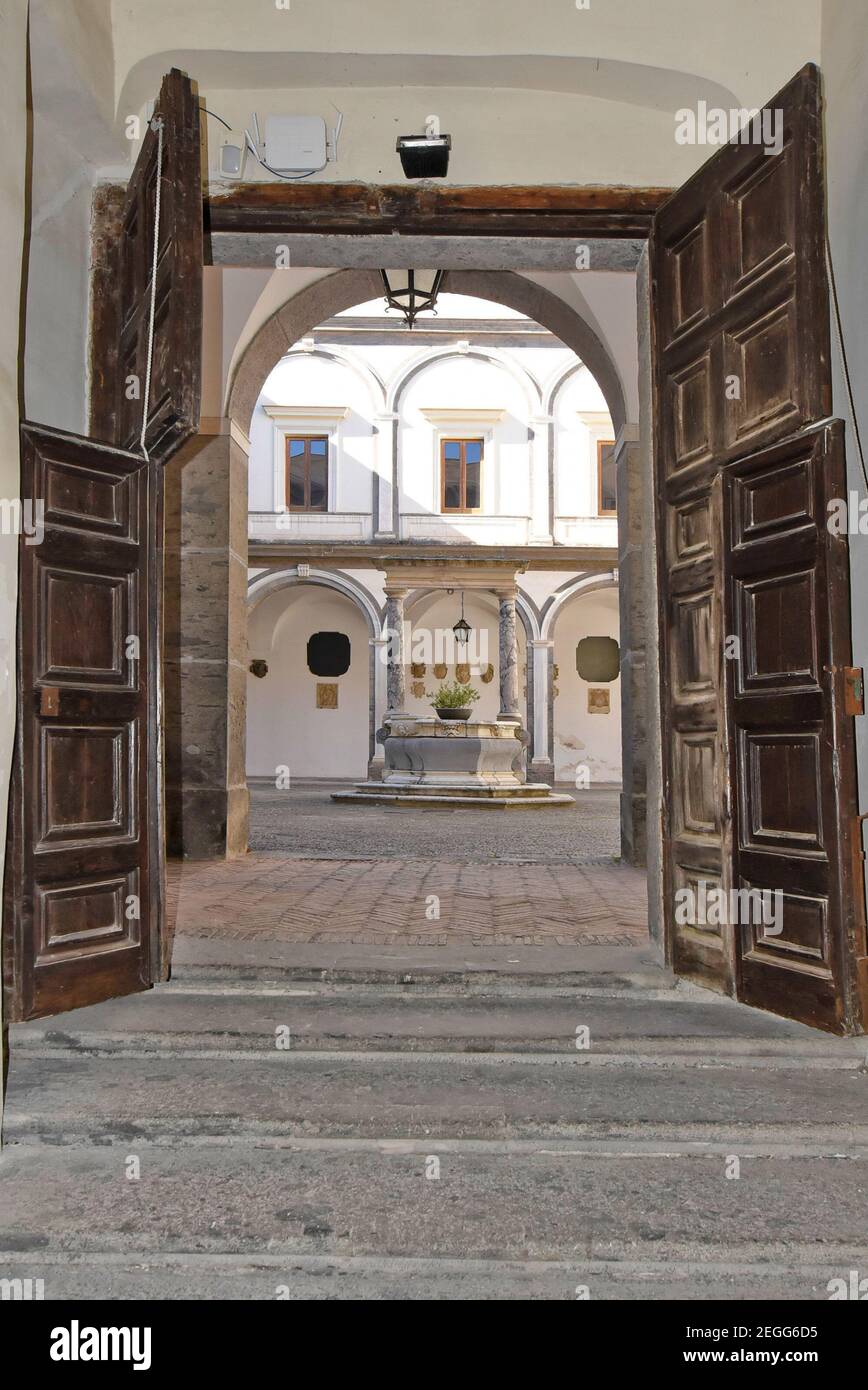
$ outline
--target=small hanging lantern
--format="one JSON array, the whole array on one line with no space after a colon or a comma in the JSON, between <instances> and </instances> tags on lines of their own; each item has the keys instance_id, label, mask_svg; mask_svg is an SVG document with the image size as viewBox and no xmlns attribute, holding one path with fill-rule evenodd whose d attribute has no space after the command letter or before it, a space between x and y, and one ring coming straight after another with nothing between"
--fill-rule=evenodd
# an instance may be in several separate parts
<instances>
[{"instance_id":1,"label":"small hanging lantern","mask_svg":"<svg viewBox=\"0 0 868 1390\"><path fill-rule=\"evenodd\" d=\"M461 648L466 647L472 628L467 622L464 615L464 593L462 590L461 597L461 617L453 627L453 631L456 641Z\"/></svg>"},{"instance_id":2,"label":"small hanging lantern","mask_svg":"<svg viewBox=\"0 0 868 1390\"><path fill-rule=\"evenodd\" d=\"M418 271L402 269L398 270L381 270L387 307L398 310L403 314L408 327L412 329L419 313L426 311L436 312L435 307L444 274L443 270Z\"/></svg>"}]
</instances>

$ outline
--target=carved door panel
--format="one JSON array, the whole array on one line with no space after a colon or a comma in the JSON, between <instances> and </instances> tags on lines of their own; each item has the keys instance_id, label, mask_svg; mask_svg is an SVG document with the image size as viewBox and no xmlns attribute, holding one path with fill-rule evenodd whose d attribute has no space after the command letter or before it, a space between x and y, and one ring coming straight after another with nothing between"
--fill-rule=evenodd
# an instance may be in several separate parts
<instances>
[{"instance_id":1,"label":"carved door panel","mask_svg":"<svg viewBox=\"0 0 868 1390\"><path fill-rule=\"evenodd\" d=\"M853 719L845 711L845 672L851 661L848 548L846 535L829 528L829 502L847 497L841 422L822 425L727 467L724 480L725 592L728 630L738 641L726 668L733 782L737 790L733 886L766 894L766 921L743 921L737 930L740 999L836 1032L859 1031L862 1016L859 992L860 959L865 956L864 917L860 909L861 877L854 860L855 754Z\"/></svg>"}]
</instances>

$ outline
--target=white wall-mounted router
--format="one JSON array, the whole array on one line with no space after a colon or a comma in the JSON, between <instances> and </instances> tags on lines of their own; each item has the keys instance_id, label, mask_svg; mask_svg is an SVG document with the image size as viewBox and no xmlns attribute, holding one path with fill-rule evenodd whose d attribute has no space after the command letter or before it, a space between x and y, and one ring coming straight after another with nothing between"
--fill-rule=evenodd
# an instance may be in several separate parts
<instances>
[{"instance_id":1,"label":"white wall-mounted router","mask_svg":"<svg viewBox=\"0 0 868 1390\"><path fill-rule=\"evenodd\" d=\"M278 173L300 173L318 170L327 164L328 159L326 123L323 118L315 116L276 115L267 117L265 123L265 164Z\"/></svg>"}]
</instances>

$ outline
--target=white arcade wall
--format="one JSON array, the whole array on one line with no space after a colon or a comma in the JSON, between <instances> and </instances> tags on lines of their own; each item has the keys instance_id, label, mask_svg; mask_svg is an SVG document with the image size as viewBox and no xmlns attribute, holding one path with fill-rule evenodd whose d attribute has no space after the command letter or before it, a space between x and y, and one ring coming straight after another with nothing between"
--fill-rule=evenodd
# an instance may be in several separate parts
<instances>
[{"instance_id":1,"label":"white arcade wall","mask_svg":"<svg viewBox=\"0 0 868 1390\"><path fill-rule=\"evenodd\" d=\"M370 731L370 631L358 604L318 584L300 582L271 594L255 607L249 623L250 660L266 659L269 669L265 678L248 675L248 735L247 768L249 777L273 779L281 767L290 767L290 778L359 779L366 777ZM555 779L575 785L577 770L586 768L590 786L621 781L620 725L621 712L620 679L607 684L610 706L608 713L589 712L589 685L576 672L576 646L586 636L619 636L618 591L615 587L570 597L559 609L553 627L553 659L557 674L552 686ZM474 632L470 682L481 695L474 712L484 719L495 719L499 708L497 607L494 595L467 592L464 613ZM449 634L460 613L460 592L421 595L408 601L409 656L435 657L434 635ZM327 682L338 686L338 708L317 709L317 677L306 668L308 637L320 631L345 633L351 641L350 670ZM427 658L424 672L406 667L406 708L410 713L431 714L429 695L440 682ZM563 583L565 575L540 573L522 577L538 606ZM527 641L523 623L518 623L520 707L527 724ZM345 578L366 588L374 607L382 603L382 577L377 571L356 571ZM452 655L447 651L447 680L456 678ZM494 668L488 681L481 678L488 663Z\"/></svg>"},{"instance_id":2,"label":"white arcade wall","mask_svg":"<svg viewBox=\"0 0 868 1390\"><path fill-rule=\"evenodd\" d=\"M601 683L589 683L578 675L576 667L576 647L584 636L608 636L619 639L618 591L613 588L578 596L568 601L558 615L554 638L554 661L557 673L554 685L554 760L556 780L575 783L577 770L587 768L591 785L621 781L621 697L620 678L608 684L610 707L609 713L590 713L588 691Z\"/></svg>"},{"instance_id":3,"label":"white arcade wall","mask_svg":"<svg viewBox=\"0 0 868 1390\"><path fill-rule=\"evenodd\" d=\"M364 778L367 772L369 739L369 631L365 618L352 601L328 589L308 584L290 587L265 598L252 613L249 628L250 659L266 659L269 669L265 678L248 677L247 738L247 775L274 779L279 767L289 767L291 778ZM338 687L337 709L316 708L318 678L307 669L306 655L308 638L319 631L345 633L350 639L351 657L348 672L327 682Z\"/></svg>"}]
</instances>

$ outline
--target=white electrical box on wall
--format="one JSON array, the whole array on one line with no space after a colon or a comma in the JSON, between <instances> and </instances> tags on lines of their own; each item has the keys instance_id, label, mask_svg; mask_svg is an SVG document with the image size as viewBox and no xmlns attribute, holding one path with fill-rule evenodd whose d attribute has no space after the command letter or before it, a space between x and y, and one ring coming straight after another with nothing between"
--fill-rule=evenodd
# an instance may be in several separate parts
<instances>
[{"instance_id":1,"label":"white electrical box on wall","mask_svg":"<svg viewBox=\"0 0 868 1390\"><path fill-rule=\"evenodd\" d=\"M265 125L265 162L273 169L282 173L297 173L319 169L327 163L327 133L324 118L312 116L268 116Z\"/></svg>"},{"instance_id":2,"label":"white electrical box on wall","mask_svg":"<svg viewBox=\"0 0 868 1390\"><path fill-rule=\"evenodd\" d=\"M223 135L220 143L218 165L219 173L222 178L229 180L238 180L242 178L244 170L246 154L246 135L240 131L231 131Z\"/></svg>"}]
</instances>

